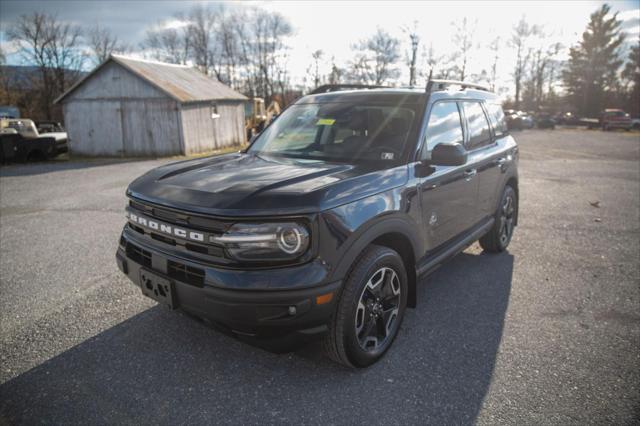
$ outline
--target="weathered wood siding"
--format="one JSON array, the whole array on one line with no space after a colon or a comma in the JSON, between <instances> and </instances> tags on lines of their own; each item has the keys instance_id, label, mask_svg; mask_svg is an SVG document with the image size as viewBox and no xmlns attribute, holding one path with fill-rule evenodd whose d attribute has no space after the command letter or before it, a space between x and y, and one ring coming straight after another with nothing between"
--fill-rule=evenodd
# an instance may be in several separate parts
<instances>
[{"instance_id":1,"label":"weathered wood siding","mask_svg":"<svg viewBox=\"0 0 640 426\"><path fill-rule=\"evenodd\" d=\"M72 153L83 155L106 155L111 156L130 155L134 156L143 155L175 155L183 152L180 140L177 105L175 101L168 99L151 100L78 100L64 103L65 122L69 138L69 147Z\"/></svg>"},{"instance_id":2,"label":"weathered wood siding","mask_svg":"<svg viewBox=\"0 0 640 426\"><path fill-rule=\"evenodd\" d=\"M64 103L64 114L70 152L76 154L93 156L98 155L118 156L123 154L123 143L119 101L111 101L101 100L99 101L84 101Z\"/></svg>"},{"instance_id":3,"label":"weathered wood siding","mask_svg":"<svg viewBox=\"0 0 640 426\"><path fill-rule=\"evenodd\" d=\"M124 149L125 155L174 155L183 153L180 140L177 105L175 101L169 99L165 100L121 100L121 109Z\"/></svg>"},{"instance_id":4,"label":"weathered wood siding","mask_svg":"<svg viewBox=\"0 0 640 426\"><path fill-rule=\"evenodd\" d=\"M106 64L101 70L81 84L74 92L72 92L65 102L82 99L122 99L120 98L136 99L157 98L164 99L168 98L168 96L147 82L116 63L112 62Z\"/></svg>"},{"instance_id":5,"label":"weathered wood siding","mask_svg":"<svg viewBox=\"0 0 640 426\"><path fill-rule=\"evenodd\" d=\"M244 104L240 102L209 102L203 103L183 104L181 110L182 128L186 154L190 154L208 151L241 143L245 141L244 118ZM213 119L212 116L214 103L220 117Z\"/></svg>"}]
</instances>

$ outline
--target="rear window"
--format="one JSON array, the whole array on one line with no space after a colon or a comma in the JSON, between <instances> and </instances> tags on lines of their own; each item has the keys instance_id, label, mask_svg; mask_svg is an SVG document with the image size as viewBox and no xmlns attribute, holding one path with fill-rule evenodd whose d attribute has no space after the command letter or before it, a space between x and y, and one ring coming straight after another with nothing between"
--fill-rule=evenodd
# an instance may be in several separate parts
<instances>
[{"instance_id":1,"label":"rear window","mask_svg":"<svg viewBox=\"0 0 640 426\"><path fill-rule=\"evenodd\" d=\"M472 149L487 145L491 142L491 136L487 119L480 103L478 102L472 102L466 101L462 103L464 107L465 114L467 121L467 127L469 135L468 142L468 148Z\"/></svg>"},{"instance_id":2,"label":"rear window","mask_svg":"<svg viewBox=\"0 0 640 426\"><path fill-rule=\"evenodd\" d=\"M508 130L505 118L505 115L500 105L498 104L486 104L487 110L491 124L494 129L496 137L500 137L504 135Z\"/></svg>"}]
</instances>

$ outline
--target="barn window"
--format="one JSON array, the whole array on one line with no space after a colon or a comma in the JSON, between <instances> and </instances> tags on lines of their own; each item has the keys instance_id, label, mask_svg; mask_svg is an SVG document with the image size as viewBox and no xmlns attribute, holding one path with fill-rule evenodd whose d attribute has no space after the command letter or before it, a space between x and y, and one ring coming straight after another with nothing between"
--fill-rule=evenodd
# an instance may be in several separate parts
<instances>
[{"instance_id":1,"label":"barn window","mask_svg":"<svg viewBox=\"0 0 640 426\"><path fill-rule=\"evenodd\" d=\"M218 112L217 104L213 103L212 103L210 107L211 117L212 119L216 119L220 117L219 113Z\"/></svg>"}]
</instances>

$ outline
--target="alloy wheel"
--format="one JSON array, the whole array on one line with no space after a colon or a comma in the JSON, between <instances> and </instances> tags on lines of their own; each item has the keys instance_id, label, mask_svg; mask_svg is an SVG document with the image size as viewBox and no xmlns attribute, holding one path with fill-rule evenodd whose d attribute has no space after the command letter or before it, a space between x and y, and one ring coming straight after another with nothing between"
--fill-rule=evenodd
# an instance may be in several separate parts
<instances>
[{"instance_id":1,"label":"alloy wheel","mask_svg":"<svg viewBox=\"0 0 640 426\"><path fill-rule=\"evenodd\" d=\"M500 242L504 247L509 242L513 231L514 225L514 215L515 211L514 200L513 195L509 194L504 198L501 209L500 224L500 229L499 234Z\"/></svg>"},{"instance_id":2,"label":"alloy wheel","mask_svg":"<svg viewBox=\"0 0 640 426\"><path fill-rule=\"evenodd\" d=\"M401 302L401 287L398 275L392 268L384 267L375 271L368 280L361 294L355 316L355 330L357 339L361 348L366 351L376 351L385 346L388 341L392 339L397 327L397 319Z\"/></svg>"}]
</instances>

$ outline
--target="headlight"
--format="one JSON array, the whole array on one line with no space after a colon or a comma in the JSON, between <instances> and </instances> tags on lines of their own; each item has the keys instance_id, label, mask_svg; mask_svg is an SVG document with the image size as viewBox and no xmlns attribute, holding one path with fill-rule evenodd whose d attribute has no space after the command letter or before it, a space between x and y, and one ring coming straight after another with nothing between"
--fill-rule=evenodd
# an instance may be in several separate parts
<instances>
[{"instance_id":1,"label":"headlight","mask_svg":"<svg viewBox=\"0 0 640 426\"><path fill-rule=\"evenodd\" d=\"M243 261L293 260L306 252L309 246L309 233L303 225L296 223L264 223L260 224L239 223L235 224L223 235L211 237L211 243L222 244L233 258Z\"/></svg>"}]
</instances>

